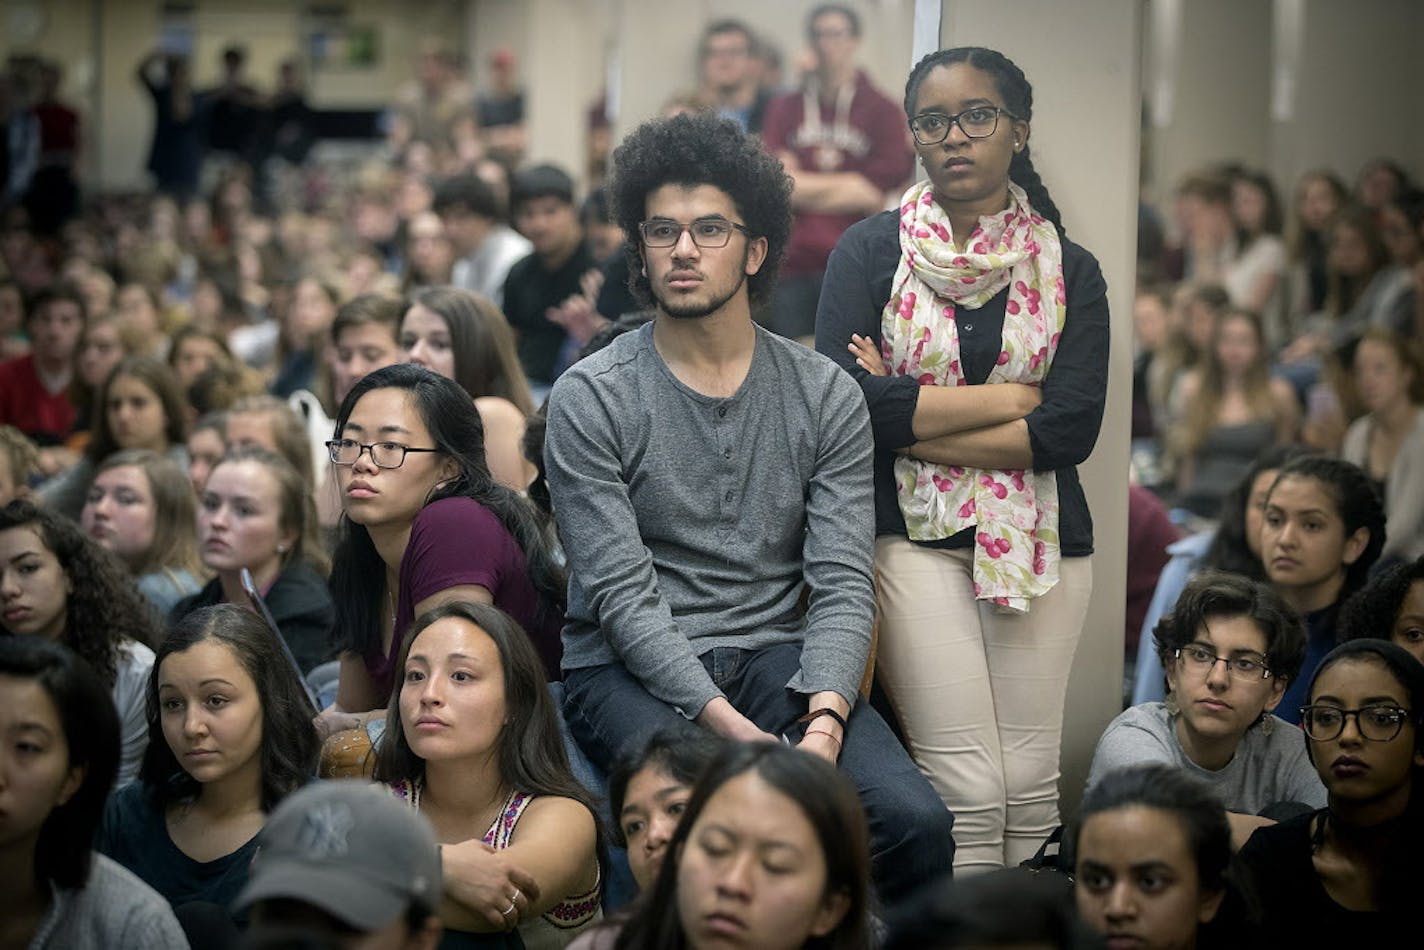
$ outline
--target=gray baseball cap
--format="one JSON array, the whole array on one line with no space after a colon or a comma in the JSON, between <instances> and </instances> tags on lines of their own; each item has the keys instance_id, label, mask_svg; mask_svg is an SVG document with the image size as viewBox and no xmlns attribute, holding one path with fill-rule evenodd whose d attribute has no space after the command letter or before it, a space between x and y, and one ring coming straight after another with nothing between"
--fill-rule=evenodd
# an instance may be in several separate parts
<instances>
[{"instance_id":1,"label":"gray baseball cap","mask_svg":"<svg viewBox=\"0 0 1424 950\"><path fill-rule=\"evenodd\" d=\"M358 780L317 781L289 796L272 812L260 835L248 882L232 908L241 911L262 900L287 899L311 904L357 930L371 931L391 923L416 899L435 912L441 898L441 864L438 846L429 822L383 787Z\"/></svg>"}]
</instances>

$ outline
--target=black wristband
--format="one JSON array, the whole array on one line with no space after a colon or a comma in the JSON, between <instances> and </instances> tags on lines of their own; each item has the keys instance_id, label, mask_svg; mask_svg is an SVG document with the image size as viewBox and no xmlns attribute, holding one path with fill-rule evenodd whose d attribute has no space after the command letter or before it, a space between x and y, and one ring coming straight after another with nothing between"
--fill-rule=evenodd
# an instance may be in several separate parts
<instances>
[{"instance_id":1,"label":"black wristband","mask_svg":"<svg viewBox=\"0 0 1424 950\"><path fill-rule=\"evenodd\" d=\"M841 727L844 731L849 727L846 718L832 708L826 707L816 709L812 710L797 720L799 724L807 725L816 719L824 716L828 716L834 719Z\"/></svg>"}]
</instances>

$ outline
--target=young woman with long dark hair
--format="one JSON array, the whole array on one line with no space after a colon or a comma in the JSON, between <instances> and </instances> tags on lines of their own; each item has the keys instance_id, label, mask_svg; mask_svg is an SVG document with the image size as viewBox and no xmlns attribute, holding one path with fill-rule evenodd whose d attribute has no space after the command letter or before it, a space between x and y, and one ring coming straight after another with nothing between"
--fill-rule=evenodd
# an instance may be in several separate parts
<instances>
[{"instance_id":1,"label":"young woman with long dark hair","mask_svg":"<svg viewBox=\"0 0 1424 950\"><path fill-rule=\"evenodd\" d=\"M176 625L158 651L147 690L149 742L139 780L110 797L95 847L138 875L176 907L195 901L228 906L244 885L266 813L313 776L319 747L303 685L261 618L244 607L228 604L195 611Z\"/></svg>"},{"instance_id":2,"label":"young woman with long dark hair","mask_svg":"<svg viewBox=\"0 0 1424 950\"><path fill-rule=\"evenodd\" d=\"M322 718L327 732L353 727L358 713L385 709L396 684L401 637L415 617L449 600L492 602L522 625L538 648L548 679L559 678L560 634L566 595L564 577L545 524L527 500L494 481L485 462L481 419L467 393L455 382L421 366L402 364L373 371L354 386L340 408L330 449L344 508L331 580L342 646L340 682L335 703Z\"/></svg>"},{"instance_id":3,"label":"young woman with long dark hair","mask_svg":"<svg viewBox=\"0 0 1424 950\"><path fill-rule=\"evenodd\" d=\"M61 644L28 635L0 638L0 760L4 792L3 830L0 834L0 910L7 946L22 946L37 950L129 946L173 950L189 945L165 900L109 858L93 853L93 839L115 778L120 753L119 720L102 681L94 668Z\"/></svg>"},{"instance_id":4,"label":"young woman with long dark hair","mask_svg":"<svg viewBox=\"0 0 1424 950\"><path fill-rule=\"evenodd\" d=\"M152 357L132 355L119 363L109 375L97 396L95 430L82 458L72 467L40 486L38 493L48 506L72 518L78 518L97 468L108 456L122 449L147 449L169 457L179 464L186 465L185 437L187 413L176 379L166 364Z\"/></svg>"},{"instance_id":5,"label":"young woman with long dark hair","mask_svg":"<svg viewBox=\"0 0 1424 950\"><path fill-rule=\"evenodd\" d=\"M865 817L852 783L832 765L814 755L772 744L730 743L707 768L697 784L650 893L635 909L612 945L621 948L700 948L718 946L733 933L742 947L865 950L872 944L869 917L869 853Z\"/></svg>"},{"instance_id":6,"label":"young woman with long dark hair","mask_svg":"<svg viewBox=\"0 0 1424 950\"><path fill-rule=\"evenodd\" d=\"M1346 461L1321 456L1306 456L1287 464L1281 470L1267 497L1261 540L1262 558L1269 582L1304 619L1307 630L1306 654L1296 681L1288 689L1279 706L1281 717L1294 724L1305 699L1305 686L1323 657L1337 643L1337 620L1340 607L1350 595L1363 588L1386 540L1385 517L1381 500L1363 470Z\"/></svg>"},{"instance_id":7,"label":"young woman with long dark hair","mask_svg":"<svg viewBox=\"0 0 1424 950\"><path fill-rule=\"evenodd\" d=\"M909 74L904 105L927 180L910 187L899 207L850 227L830 257L817 322L817 348L849 370L865 391L875 435L876 556L881 616L877 669L904 727L910 750L955 817L956 867L1014 865L1032 855L1057 824L1059 746L1067 679L1092 590L1092 522L1076 469L1095 444L1105 399L1108 316L1105 284L1093 255L1066 238L1059 212L1030 159L1032 88L1020 69L996 50L965 47L930 53Z\"/></svg>"},{"instance_id":8,"label":"young woman with long dark hair","mask_svg":"<svg viewBox=\"0 0 1424 950\"><path fill-rule=\"evenodd\" d=\"M389 710L375 775L429 819L443 845L445 899L441 915L448 931L504 931L516 928L530 949L562 947L598 917L601 880L597 857L598 828L593 800L572 776L538 655L517 623L489 604L453 601L422 615L410 630L398 664L400 683Z\"/></svg>"}]
</instances>

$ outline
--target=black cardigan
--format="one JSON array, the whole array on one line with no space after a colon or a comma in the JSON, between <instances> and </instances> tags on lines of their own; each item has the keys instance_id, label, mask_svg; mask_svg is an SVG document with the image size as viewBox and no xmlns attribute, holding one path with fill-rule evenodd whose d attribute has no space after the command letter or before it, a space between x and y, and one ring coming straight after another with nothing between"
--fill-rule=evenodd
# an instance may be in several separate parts
<instances>
[{"instance_id":1,"label":"black cardigan","mask_svg":"<svg viewBox=\"0 0 1424 950\"><path fill-rule=\"evenodd\" d=\"M1093 552L1093 521L1075 468L1091 454L1101 423L1106 395L1109 337L1109 314L1104 280L1095 257L1078 245L1063 238L1062 251L1067 314L1053 362L1043 384L1042 403L1025 418L1036 472L1056 472L1060 507L1060 546L1063 557L1087 556ZM875 440L874 468L877 535L907 535L893 477L894 450L915 443L911 425L921 385L908 376L875 377L857 365L846 346L854 332L881 344L881 318L900 258L897 211L888 211L856 223L844 233L829 258L816 321L816 348L852 375L860 385L868 403ZM992 370L1001 348L1002 328L1008 293L1007 287L977 310L956 309L961 367L969 384L982 384ZM972 548L974 530L966 529L945 540L925 542L930 547Z\"/></svg>"},{"instance_id":2,"label":"black cardigan","mask_svg":"<svg viewBox=\"0 0 1424 950\"><path fill-rule=\"evenodd\" d=\"M263 598L302 672L306 673L335 656L331 636L335 620L334 605L325 581L307 564L299 562L285 567ZM171 626L192 611L224 602L221 581L215 577L198 592L178 602L168 617Z\"/></svg>"}]
</instances>

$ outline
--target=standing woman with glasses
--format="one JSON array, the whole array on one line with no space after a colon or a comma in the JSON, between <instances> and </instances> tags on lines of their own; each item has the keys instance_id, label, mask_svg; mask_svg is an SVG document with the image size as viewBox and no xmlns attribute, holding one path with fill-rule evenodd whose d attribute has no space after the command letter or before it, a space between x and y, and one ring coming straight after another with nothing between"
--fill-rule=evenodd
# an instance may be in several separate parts
<instances>
[{"instance_id":1,"label":"standing woman with glasses","mask_svg":"<svg viewBox=\"0 0 1424 950\"><path fill-rule=\"evenodd\" d=\"M882 610L877 665L915 757L955 817L956 867L1015 865L1031 855L1058 823L1058 761L1066 683L1091 593L1092 522L1076 470L1094 446L1104 406L1109 326L1105 284L1093 255L1065 238L1058 212L1029 157L1033 91L1021 70L999 52L971 47L934 52L917 64L907 81L905 106L927 180L911 187L897 212L885 212L849 228L830 257L817 323L817 349L839 362L863 387L874 427L878 587Z\"/></svg>"},{"instance_id":2,"label":"standing woman with glasses","mask_svg":"<svg viewBox=\"0 0 1424 950\"><path fill-rule=\"evenodd\" d=\"M1396 940L1416 927L1418 898L1424 883L1418 859L1424 840L1424 732L1419 724L1424 706L1424 666L1396 644L1364 638L1340 645L1324 659L1310 686L1307 705L1300 710L1308 754L1329 794L1326 808L1257 831L1238 855L1239 871L1253 887L1264 932L1276 946L1368 946Z\"/></svg>"},{"instance_id":3,"label":"standing woman with glasses","mask_svg":"<svg viewBox=\"0 0 1424 950\"><path fill-rule=\"evenodd\" d=\"M1209 572L1193 580L1184 590L1171 614L1159 623L1153 637L1170 688L1165 702L1150 702L1127 709L1110 723L1097 744L1087 783L1090 790L1116 769L1152 764L1165 765L1200 779L1226 808L1237 848L1283 803L1299 803L1314 808L1324 806L1325 792L1295 730L1272 714L1295 677L1304 654L1305 636L1300 618L1268 585L1230 574Z\"/></svg>"},{"instance_id":4,"label":"standing woman with glasses","mask_svg":"<svg viewBox=\"0 0 1424 950\"><path fill-rule=\"evenodd\" d=\"M462 600L493 604L515 619L533 639L549 679L558 679L565 592L564 577L541 519L527 500L494 481L486 464L481 419L468 395L457 382L417 365L402 364L375 370L351 388L337 415L334 439L328 443L344 510L331 578L341 642L340 680L335 703L322 714L320 727L329 732L353 728L361 719L383 716L392 692L403 633L416 617L444 603Z\"/></svg>"}]
</instances>

